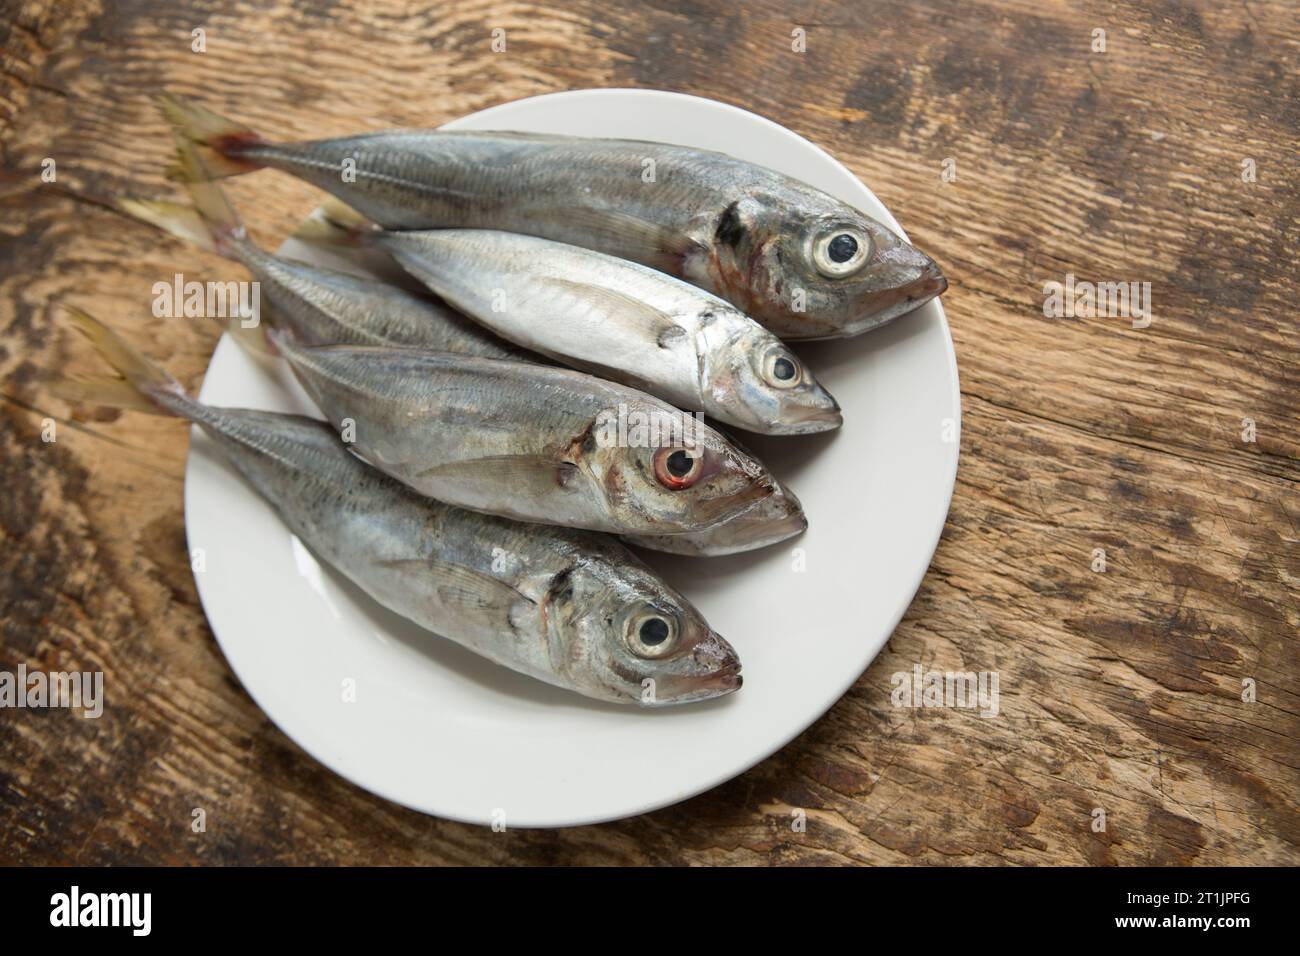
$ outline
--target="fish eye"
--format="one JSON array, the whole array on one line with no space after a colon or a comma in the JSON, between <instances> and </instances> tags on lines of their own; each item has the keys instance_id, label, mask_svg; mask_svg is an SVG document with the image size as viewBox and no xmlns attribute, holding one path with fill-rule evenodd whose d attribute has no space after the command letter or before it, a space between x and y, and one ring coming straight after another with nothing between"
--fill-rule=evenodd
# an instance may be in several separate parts
<instances>
[{"instance_id":1,"label":"fish eye","mask_svg":"<svg viewBox=\"0 0 1300 956\"><path fill-rule=\"evenodd\" d=\"M669 653L677 642L678 629L675 618L653 607L646 607L642 612L631 616L627 632L627 644L632 653L641 658L655 658L662 657Z\"/></svg>"},{"instance_id":2,"label":"fish eye","mask_svg":"<svg viewBox=\"0 0 1300 956\"><path fill-rule=\"evenodd\" d=\"M702 468L702 456L700 452L682 447L665 447L657 450L654 457L654 474L660 484L671 490L680 490L690 487L698 481Z\"/></svg>"},{"instance_id":3,"label":"fish eye","mask_svg":"<svg viewBox=\"0 0 1300 956\"><path fill-rule=\"evenodd\" d=\"M803 377L801 365L796 357L782 346L775 346L765 354L761 370L764 379L772 386L778 388L790 388L799 384Z\"/></svg>"},{"instance_id":4,"label":"fish eye","mask_svg":"<svg viewBox=\"0 0 1300 956\"><path fill-rule=\"evenodd\" d=\"M813 264L821 274L830 278L846 277L858 271L871 255L871 242L868 236L856 228L840 225L821 233L814 241L812 251Z\"/></svg>"},{"instance_id":5,"label":"fish eye","mask_svg":"<svg viewBox=\"0 0 1300 956\"><path fill-rule=\"evenodd\" d=\"M835 236L827 245L827 255L830 260L838 264L842 264L849 261L856 255L858 248L858 243L852 236L846 233L842 233Z\"/></svg>"},{"instance_id":6,"label":"fish eye","mask_svg":"<svg viewBox=\"0 0 1300 956\"><path fill-rule=\"evenodd\" d=\"M663 643L669 635L669 626L663 618L651 617L642 622L639 629L639 638L642 644L649 646L656 646Z\"/></svg>"}]
</instances>

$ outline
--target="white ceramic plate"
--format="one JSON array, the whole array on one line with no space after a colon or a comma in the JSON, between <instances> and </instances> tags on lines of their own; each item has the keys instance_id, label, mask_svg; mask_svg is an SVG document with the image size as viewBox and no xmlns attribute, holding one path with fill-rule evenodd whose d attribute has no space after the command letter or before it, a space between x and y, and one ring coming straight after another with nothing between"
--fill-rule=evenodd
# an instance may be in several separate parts
<instances>
[{"instance_id":1,"label":"white ceramic plate","mask_svg":"<svg viewBox=\"0 0 1300 956\"><path fill-rule=\"evenodd\" d=\"M648 559L740 651L746 681L741 692L704 704L653 710L602 705L501 669L379 607L337 573L320 565L198 431L193 436L185 483L189 547L204 549L205 569L195 576L206 615L235 674L274 723L313 757L359 786L408 807L447 818L512 827L579 825L642 813L688 798L743 772L783 746L829 709L863 672L895 628L923 578L945 521L955 479L960 405L955 356L941 305L935 301L899 321L854 340L796 347L844 408L845 427L834 435L745 440L802 499L812 527L802 538L758 552L716 559L648 555ZM640 90L597 90L547 95L498 106L448 124L448 128L509 129L665 141L721 151L780 170L838 196L901 232L894 218L853 175L819 148L766 119L727 105L686 95ZM226 336L215 351L200 397L208 403L316 413L287 372L269 373ZM356 702L344 702L344 681L354 681Z\"/></svg>"}]
</instances>

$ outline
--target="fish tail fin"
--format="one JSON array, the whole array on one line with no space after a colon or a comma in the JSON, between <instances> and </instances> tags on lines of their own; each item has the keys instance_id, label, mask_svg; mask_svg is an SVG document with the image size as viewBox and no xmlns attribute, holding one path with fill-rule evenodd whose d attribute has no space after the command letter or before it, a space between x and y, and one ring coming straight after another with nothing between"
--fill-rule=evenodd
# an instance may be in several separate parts
<instances>
[{"instance_id":1,"label":"fish tail fin","mask_svg":"<svg viewBox=\"0 0 1300 956\"><path fill-rule=\"evenodd\" d=\"M155 226L170 234L180 238L209 251L217 251L217 246L211 231L196 208L179 203L157 200L146 200L128 196L114 200L118 208L135 218Z\"/></svg>"},{"instance_id":2,"label":"fish tail fin","mask_svg":"<svg viewBox=\"0 0 1300 956\"><path fill-rule=\"evenodd\" d=\"M368 239L378 231L378 227L354 209L332 196L308 217L293 235L296 239L321 245L347 246L352 247L364 245Z\"/></svg>"},{"instance_id":3,"label":"fish tail fin","mask_svg":"<svg viewBox=\"0 0 1300 956\"><path fill-rule=\"evenodd\" d=\"M65 305L72 325L88 339L97 352L117 373L116 377L105 376L80 379L57 379L50 382L50 391L70 401L95 403L120 408L127 408L190 418L189 411L197 405L175 379L137 351L104 324L81 309Z\"/></svg>"},{"instance_id":4,"label":"fish tail fin","mask_svg":"<svg viewBox=\"0 0 1300 956\"><path fill-rule=\"evenodd\" d=\"M254 359L267 360L278 357L279 352L274 343L273 327L261 324L255 326L245 325L241 317L235 316L226 323L226 331L239 346Z\"/></svg>"},{"instance_id":5,"label":"fish tail fin","mask_svg":"<svg viewBox=\"0 0 1300 956\"><path fill-rule=\"evenodd\" d=\"M164 415L174 414L145 397L124 379L106 376L67 377L51 375L43 379L43 384L48 392L70 404L87 404Z\"/></svg>"},{"instance_id":6,"label":"fish tail fin","mask_svg":"<svg viewBox=\"0 0 1300 956\"><path fill-rule=\"evenodd\" d=\"M246 173L261 168L263 164L241 154L250 146L264 145L265 141L259 134L204 107L186 97L165 92L156 95L156 101L179 135L194 143L210 178L220 178ZM180 170L172 168L171 173L179 177Z\"/></svg>"},{"instance_id":7,"label":"fish tail fin","mask_svg":"<svg viewBox=\"0 0 1300 956\"><path fill-rule=\"evenodd\" d=\"M176 138L177 148L176 177L182 180L191 199L192 207L172 202L145 200L129 197L118 200L117 205L129 214L209 251L231 258L238 258L236 246L248 238L245 227L223 191L210 177L207 165L199 155L194 143L178 134Z\"/></svg>"}]
</instances>

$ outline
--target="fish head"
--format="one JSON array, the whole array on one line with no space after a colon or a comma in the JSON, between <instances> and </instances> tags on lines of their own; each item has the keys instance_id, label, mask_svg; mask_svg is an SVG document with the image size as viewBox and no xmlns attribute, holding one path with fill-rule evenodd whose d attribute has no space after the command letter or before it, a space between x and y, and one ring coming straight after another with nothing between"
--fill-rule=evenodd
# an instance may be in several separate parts
<instances>
[{"instance_id":1,"label":"fish head","mask_svg":"<svg viewBox=\"0 0 1300 956\"><path fill-rule=\"evenodd\" d=\"M597 431L600 439L584 449L584 466L600 485L607 510L624 527L642 529L640 533L672 533L703 530L728 520L776 492L777 483L762 463L694 416L654 401L634 401L618 406L616 427L612 416Z\"/></svg>"},{"instance_id":2,"label":"fish head","mask_svg":"<svg viewBox=\"0 0 1300 956\"><path fill-rule=\"evenodd\" d=\"M683 703L726 695L740 688L742 683L740 659L729 643L710 628L698 610L621 548L611 547L609 558L578 562L557 576L546 601L551 647L564 649L561 665L573 680L585 682L589 693L609 700L656 705Z\"/></svg>"},{"instance_id":3,"label":"fish head","mask_svg":"<svg viewBox=\"0 0 1300 956\"><path fill-rule=\"evenodd\" d=\"M827 338L858 334L885 323L924 304L947 289L947 281L935 261L882 224L854 208L812 188L790 186L770 195L755 195L731 204L723 213L714 234L712 279L722 286L724 296L782 338Z\"/></svg>"},{"instance_id":4,"label":"fish head","mask_svg":"<svg viewBox=\"0 0 1300 956\"><path fill-rule=\"evenodd\" d=\"M803 362L773 334L755 323L746 319L737 325L728 339L712 352L704 377L704 393L711 406L704 407L707 413L743 428L765 434L807 434L839 428L843 421L840 407Z\"/></svg>"}]
</instances>

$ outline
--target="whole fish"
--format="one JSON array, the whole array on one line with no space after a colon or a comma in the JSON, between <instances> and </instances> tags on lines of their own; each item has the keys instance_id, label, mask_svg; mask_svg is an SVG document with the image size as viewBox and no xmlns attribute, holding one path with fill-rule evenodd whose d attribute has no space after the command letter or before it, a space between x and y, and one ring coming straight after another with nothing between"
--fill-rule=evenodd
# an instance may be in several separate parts
<instances>
[{"instance_id":1,"label":"whole fish","mask_svg":"<svg viewBox=\"0 0 1300 956\"><path fill-rule=\"evenodd\" d=\"M418 349L365 346L304 347L274 330L271 339L328 420L339 428L352 449L371 464L419 492L451 504L519 519L625 534L667 534L704 531L750 510L757 502L784 494L762 464L709 426L640 392L575 371L515 361L472 357Z\"/></svg>"},{"instance_id":2,"label":"whole fish","mask_svg":"<svg viewBox=\"0 0 1300 956\"><path fill-rule=\"evenodd\" d=\"M193 205L128 198L117 202L123 210L168 232L243 265L253 275L271 308L267 313L273 323L289 330L299 342L316 344L368 344L419 347L496 358L540 359L506 342L443 303L426 296L416 295L380 281L309 265L269 253L255 244L220 188L210 182L192 144L178 136L177 173L184 180ZM239 316L230 326L233 333L252 325Z\"/></svg>"},{"instance_id":3,"label":"whole fish","mask_svg":"<svg viewBox=\"0 0 1300 956\"><path fill-rule=\"evenodd\" d=\"M241 474L276 508L293 534L383 605L495 662L551 684L605 701L661 705L713 698L737 690L742 682L737 654L704 620L697 610L616 542L598 534L516 523L424 499L346 451L327 423L270 412L210 407L189 398L180 385L90 316L73 309L74 323L127 381L83 387L77 397L132 405L122 392L135 390L138 403L187 419L210 435Z\"/></svg>"},{"instance_id":4,"label":"whole fish","mask_svg":"<svg viewBox=\"0 0 1300 956\"><path fill-rule=\"evenodd\" d=\"M528 233L597 250L678 276L725 299L785 339L837 338L865 332L913 309L944 291L947 283L936 263L881 223L824 192L788 176L720 153L653 142L490 131L395 130L300 143L270 143L253 131L181 97L165 94L159 101L175 126L202 147L216 175L234 175L265 167L281 169L330 192L386 228L403 230L451 227L496 229Z\"/></svg>"},{"instance_id":5,"label":"whole fish","mask_svg":"<svg viewBox=\"0 0 1300 956\"><path fill-rule=\"evenodd\" d=\"M776 336L721 299L661 272L584 248L527 235L491 230L388 231L370 227L353 211L334 202L316 220L318 229L300 228L299 237L376 244L434 292L506 340L569 365L641 389L685 409L698 410L723 423L765 434L805 434L837 428L842 422L840 408L801 361Z\"/></svg>"}]
</instances>

